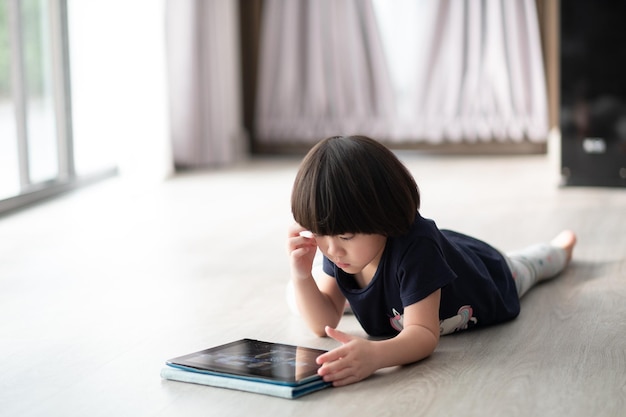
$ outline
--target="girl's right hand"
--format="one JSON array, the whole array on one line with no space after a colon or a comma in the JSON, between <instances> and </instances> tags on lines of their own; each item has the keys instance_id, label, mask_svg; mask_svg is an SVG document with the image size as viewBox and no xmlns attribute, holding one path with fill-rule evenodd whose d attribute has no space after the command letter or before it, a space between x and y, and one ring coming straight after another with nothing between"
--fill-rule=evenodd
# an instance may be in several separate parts
<instances>
[{"instance_id":1,"label":"girl's right hand","mask_svg":"<svg viewBox=\"0 0 626 417\"><path fill-rule=\"evenodd\" d=\"M316 252L317 246L315 238L305 228L295 223L289 227L288 234L287 248L290 259L291 274L293 279L307 279L312 277L312 267Z\"/></svg>"}]
</instances>

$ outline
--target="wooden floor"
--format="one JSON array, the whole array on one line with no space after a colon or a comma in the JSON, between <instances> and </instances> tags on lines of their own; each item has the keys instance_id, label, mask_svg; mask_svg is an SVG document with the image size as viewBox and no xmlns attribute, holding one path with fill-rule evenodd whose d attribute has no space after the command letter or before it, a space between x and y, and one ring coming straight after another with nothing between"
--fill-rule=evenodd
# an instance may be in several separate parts
<instances>
[{"instance_id":1,"label":"wooden floor","mask_svg":"<svg viewBox=\"0 0 626 417\"><path fill-rule=\"evenodd\" d=\"M114 179L0 219L0 416L317 416L624 416L626 411L626 189L558 188L558 166L550 156L485 157L429 156L405 152L400 155L414 173L422 191L422 215L435 219L440 226L472 234L506 250L549 239L564 227L573 228L580 236L572 266L561 276L534 289L523 299L521 316L513 322L483 330L443 337L435 355L415 365L381 371L363 382L348 387L324 390L293 401L234 391L162 380L158 376L165 359L244 337L326 348L335 347L333 340L314 337L288 308L284 297L288 271L284 237L290 218L289 195L298 160L289 158L254 160L232 169L177 177L159 186L139 190ZM339 329L363 336L353 317L346 316Z\"/></svg>"}]
</instances>

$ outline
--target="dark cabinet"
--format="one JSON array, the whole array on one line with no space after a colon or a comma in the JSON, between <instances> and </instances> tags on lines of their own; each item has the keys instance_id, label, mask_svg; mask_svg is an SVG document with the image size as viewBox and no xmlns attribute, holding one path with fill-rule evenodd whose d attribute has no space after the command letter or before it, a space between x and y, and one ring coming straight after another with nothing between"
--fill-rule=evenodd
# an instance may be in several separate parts
<instances>
[{"instance_id":1,"label":"dark cabinet","mask_svg":"<svg viewBox=\"0 0 626 417\"><path fill-rule=\"evenodd\" d=\"M583 186L626 186L626 26L623 21L626 16L626 0L568 0L561 2L560 19L560 89L561 165L564 185Z\"/></svg>"}]
</instances>

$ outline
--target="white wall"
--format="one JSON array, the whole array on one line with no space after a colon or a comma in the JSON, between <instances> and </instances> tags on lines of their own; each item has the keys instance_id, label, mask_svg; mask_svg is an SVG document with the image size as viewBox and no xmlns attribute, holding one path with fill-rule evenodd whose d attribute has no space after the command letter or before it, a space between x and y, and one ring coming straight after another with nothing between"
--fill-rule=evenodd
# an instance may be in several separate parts
<instances>
[{"instance_id":1,"label":"white wall","mask_svg":"<svg viewBox=\"0 0 626 417\"><path fill-rule=\"evenodd\" d=\"M165 0L68 0L71 79L75 150L78 170L85 172L117 163L123 178L135 181L160 181L172 173L172 164L168 117L165 48Z\"/></svg>"}]
</instances>

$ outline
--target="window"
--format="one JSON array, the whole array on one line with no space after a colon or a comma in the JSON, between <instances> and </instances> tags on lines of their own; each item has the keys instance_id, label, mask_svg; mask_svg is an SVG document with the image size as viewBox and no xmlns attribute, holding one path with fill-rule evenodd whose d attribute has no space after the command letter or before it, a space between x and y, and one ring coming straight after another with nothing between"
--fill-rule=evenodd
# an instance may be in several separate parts
<instances>
[{"instance_id":1,"label":"window","mask_svg":"<svg viewBox=\"0 0 626 417\"><path fill-rule=\"evenodd\" d=\"M63 0L0 0L0 213L7 211L69 189L89 179L76 173L72 132L71 101L70 97L67 2ZM85 168L79 173L88 172L92 178L116 172L111 163L105 170L100 166L97 175Z\"/></svg>"},{"instance_id":2,"label":"window","mask_svg":"<svg viewBox=\"0 0 626 417\"><path fill-rule=\"evenodd\" d=\"M20 178L19 173L17 139L16 111L12 96L11 79L12 70L11 50L8 3L3 0L0 3L0 199L17 194L20 188Z\"/></svg>"}]
</instances>

